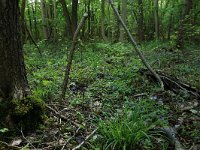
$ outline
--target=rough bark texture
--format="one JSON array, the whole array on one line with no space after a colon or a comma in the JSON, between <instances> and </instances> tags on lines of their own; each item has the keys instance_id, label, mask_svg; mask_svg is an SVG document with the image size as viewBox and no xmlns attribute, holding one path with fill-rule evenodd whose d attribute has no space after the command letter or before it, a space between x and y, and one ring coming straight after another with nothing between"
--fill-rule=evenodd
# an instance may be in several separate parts
<instances>
[{"instance_id":1,"label":"rough bark texture","mask_svg":"<svg viewBox=\"0 0 200 150\"><path fill-rule=\"evenodd\" d=\"M26 0L22 0L21 11L21 20L22 34L22 43L25 43L26 36L26 32L25 21L25 14Z\"/></svg>"},{"instance_id":2,"label":"rough bark texture","mask_svg":"<svg viewBox=\"0 0 200 150\"><path fill-rule=\"evenodd\" d=\"M28 89L29 91L25 68L23 55L22 52L22 44L20 35L20 31L19 18L18 1L16 0L1 0L0 3L0 86L1 96L8 98L8 97L21 99L25 94L26 96Z\"/></svg>"},{"instance_id":3,"label":"rough bark texture","mask_svg":"<svg viewBox=\"0 0 200 150\"><path fill-rule=\"evenodd\" d=\"M44 108L44 104L42 100L36 98L31 96L26 75L24 60L22 50L21 33L21 29L19 21L19 0L0 0L0 111L0 117L1 125L5 125L8 128L13 128L17 127L19 130L20 128L24 131L29 131L33 130L38 127L39 124L43 122Z\"/></svg>"}]
</instances>

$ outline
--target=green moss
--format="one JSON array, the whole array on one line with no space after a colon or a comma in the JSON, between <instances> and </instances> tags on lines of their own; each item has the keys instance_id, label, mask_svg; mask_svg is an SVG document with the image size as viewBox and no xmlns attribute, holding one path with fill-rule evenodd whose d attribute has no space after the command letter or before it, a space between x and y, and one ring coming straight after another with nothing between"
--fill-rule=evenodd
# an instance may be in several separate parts
<instances>
[{"instance_id":1,"label":"green moss","mask_svg":"<svg viewBox=\"0 0 200 150\"><path fill-rule=\"evenodd\" d=\"M11 102L11 108L10 113L13 121L16 126L24 129L25 130L33 130L39 126L43 121L45 116L44 113L45 107L44 102L40 99L37 98L33 96L30 96L25 98L21 100L19 100L13 99Z\"/></svg>"}]
</instances>

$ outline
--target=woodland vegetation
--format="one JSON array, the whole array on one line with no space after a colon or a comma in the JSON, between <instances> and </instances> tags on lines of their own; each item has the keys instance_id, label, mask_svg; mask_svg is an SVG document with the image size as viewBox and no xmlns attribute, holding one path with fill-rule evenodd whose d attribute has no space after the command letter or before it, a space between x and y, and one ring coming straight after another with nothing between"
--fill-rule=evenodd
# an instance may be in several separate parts
<instances>
[{"instance_id":1,"label":"woodland vegetation","mask_svg":"<svg viewBox=\"0 0 200 150\"><path fill-rule=\"evenodd\" d=\"M164 150L196 150L200 149L200 12L200 0L194 0L59 0L0 0L0 149L20 149L24 150L35 149L49 150L82 149L104 150L108 149L121 150L141 149Z\"/></svg>"}]
</instances>

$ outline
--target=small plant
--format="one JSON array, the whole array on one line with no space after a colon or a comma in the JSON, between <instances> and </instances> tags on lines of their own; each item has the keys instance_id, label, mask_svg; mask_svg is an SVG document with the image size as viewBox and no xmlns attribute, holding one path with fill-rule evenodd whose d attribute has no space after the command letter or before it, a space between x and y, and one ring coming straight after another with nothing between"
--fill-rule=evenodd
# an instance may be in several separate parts
<instances>
[{"instance_id":1,"label":"small plant","mask_svg":"<svg viewBox=\"0 0 200 150\"><path fill-rule=\"evenodd\" d=\"M118 113L113 117L105 121L101 120L100 121L99 125L99 129L101 136L100 144L101 149L122 149L126 150L133 149L137 147L142 143L143 147L147 146L151 145L152 135L148 132L156 126L161 126L165 124L160 118L160 114L158 113L162 113L158 108L156 112L156 110L152 108L156 106L152 102L148 102L148 104L146 100L138 103L135 103L135 106L131 110L127 105L126 108Z\"/></svg>"}]
</instances>

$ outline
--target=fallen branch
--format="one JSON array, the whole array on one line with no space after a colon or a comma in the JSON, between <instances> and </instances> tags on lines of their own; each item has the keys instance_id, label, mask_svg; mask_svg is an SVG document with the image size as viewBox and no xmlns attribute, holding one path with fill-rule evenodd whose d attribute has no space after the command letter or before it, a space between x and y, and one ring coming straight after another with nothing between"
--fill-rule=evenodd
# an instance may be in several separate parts
<instances>
[{"instance_id":1,"label":"fallen branch","mask_svg":"<svg viewBox=\"0 0 200 150\"><path fill-rule=\"evenodd\" d=\"M115 14L119 20L124 29L128 35L135 49L135 50L139 56L143 63L149 71L153 74L160 84L162 90L164 90L164 86L162 81L160 77L149 64L145 58L136 42L131 34L123 20L120 15L116 8L115 9L113 0L109 0L110 3L113 10Z\"/></svg>"},{"instance_id":2,"label":"fallen branch","mask_svg":"<svg viewBox=\"0 0 200 150\"><path fill-rule=\"evenodd\" d=\"M164 88L172 91L177 93L178 92L182 90L182 91L186 91L190 94L200 99L200 91L197 90L197 88L193 87L190 85L182 82L178 79L174 77L172 77L160 71L157 71L157 75L158 73L160 77L164 84ZM153 79L155 79L153 75L151 74L153 73L147 72L149 71L145 69L141 69L140 72L141 73Z\"/></svg>"},{"instance_id":3,"label":"fallen branch","mask_svg":"<svg viewBox=\"0 0 200 150\"><path fill-rule=\"evenodd\" d=\"M34 150L36 150L36 147L25 137L23 133L22 128L21 129L21 133L24 140L26 140L29 145L31 145Z\"/></svg>"},{"instance_id":4,"label":"fallen branch","mask_svg":"<svg viewBox=\"0 0 200 150\"><path fill-rule=\"evenodd\" d=\"M175 150L184 150L184 149L179 140L178 139L177 137L176 139L176 132L173 128L169 127L170 128L161 128L157 129L162 133L160 134L164 134L164 136L166 136L170 143L171 144L175 147Z\"/></svg>"},{"instance_id":5,"label":"fallen branch","mask_svg":"<svg viewBox=\"0 0 200 150\"><path fill-rule=\"evenodd\" d=\"M70 72L73 58L74 57L76 42L77 44L77 37L85 21L88 16L88 15L89 14L85 13L82 18L74 34L73 39L72 46L70 50L70 53L68 59L68 63L66 67L64 80L63 82L62 89L61 98L64 99L66 91L68 84Z\"/></svg>"},{"instance_id":6,"label":"fallen branch","mask_svg":"<svg viewBox=\"0 0 200 150\"><path fill-rule=\"evenodd\" d=\"M84 141L82 141L79 145L72 149L72 150L76 150L81 148L81 145L82 147L85 143L86 142L93 136L98 129L98 128L94 130L91 134L86 137Z\"/></svg>"},{"instance_id":7,"label":"fallen branch","mask_svg":"<svg viewBox=\"0 0 200 150\"><path fill-rule=\"evenodd\" d=\"M77 123L69 119L61 114L51 107L47 105L46 106L47 108L53 112L56 116L60 118L64 121L70 122L76 126L79 127L81 126Z\"/></svg>"},{"instance_id":8,"label":"fallen branch","mask_svg":"<svg viewBox=\"0 0 200 150\"><path fill-rule=\"evenodd\" d=\"M79 127L73 135L74 136L72 136L66 141L61 150L64 150L66 145L70 142L71 139L73 139L80 129L82 127Z\"/></svg>"}]
</instances>

